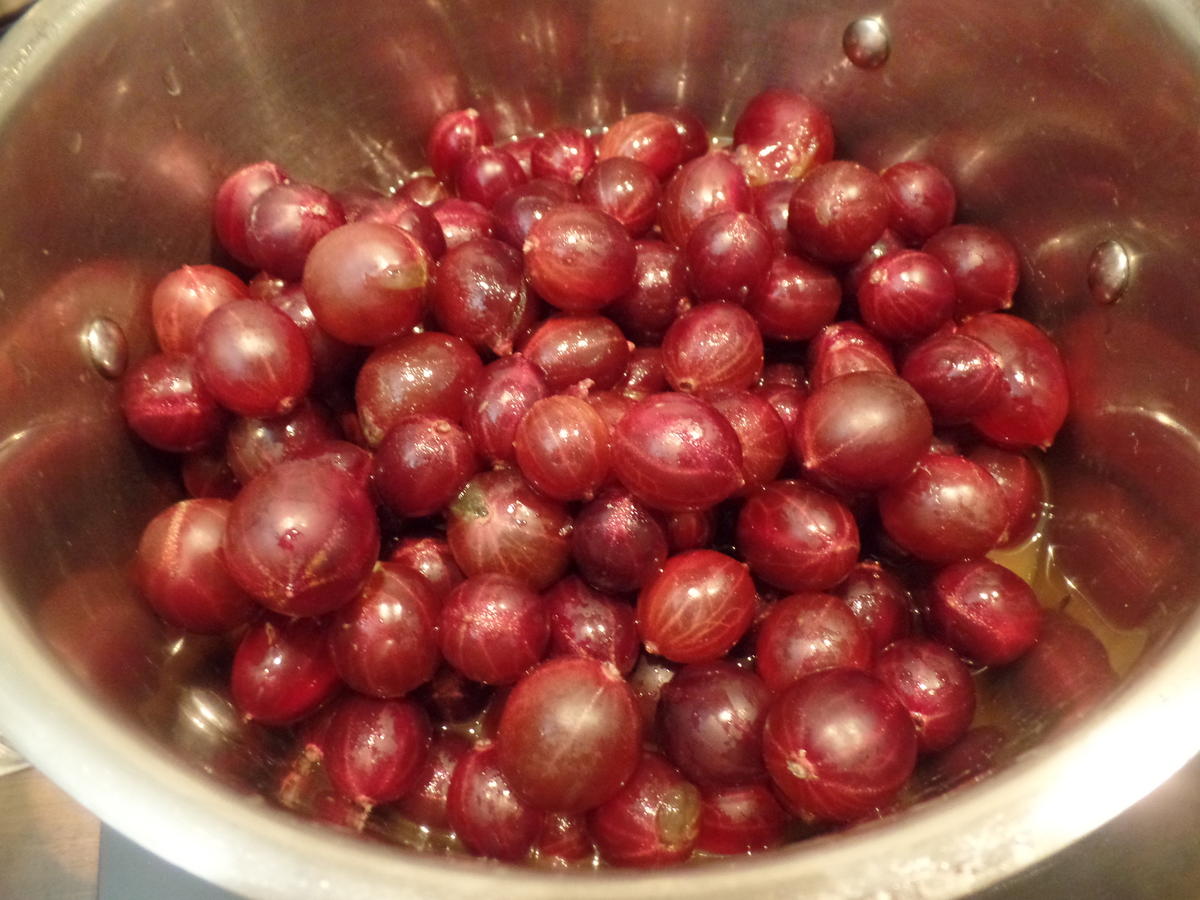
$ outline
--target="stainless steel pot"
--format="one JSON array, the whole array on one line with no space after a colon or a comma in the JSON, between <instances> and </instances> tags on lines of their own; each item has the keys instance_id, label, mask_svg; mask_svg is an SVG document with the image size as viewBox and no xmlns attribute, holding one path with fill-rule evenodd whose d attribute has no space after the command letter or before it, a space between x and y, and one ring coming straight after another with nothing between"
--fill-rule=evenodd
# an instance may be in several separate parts
<instances>
[{"instance_id":1,"label":"stainless steel pot","mask_svg":"<svg viewBox=\"0 0 1200 900\"><path fill-rule=\"evenodd\" d=\"M1065 0L1000 4L966 0L741 0L507 0L358 0L348 3L42 0L0 46L0 715L3 730L33 762L114 827L182 867L247 895L266 897L720 897L944 897L974 891L1052 854L1143 796L1200 749L1200 626L1193 547L1200 499L1200 309L1195 296L1200 279L1200 3L1181 0ZM1049 731L994 776L874 824L755 857L669 872L556 874L408 853L314 827L264 804L247 779L266 751L231 714L209 667L214 645L166 634L128 591L124 568L142 523L175 491L160 461L131 442L119 421L112 376L149 346L145 296L155 277L174 265L211 256L208 204L221 174L253 158L277 158L297 176L337 187L392 184L417 162L422 136L438 111L472 101L505 133L536 129L558 119L590 124L665 101L691 104L719 131L749 95L768 83L800 87L832 110L843 151L875 165L923 155L954 173L966 219L994 222L1015 237L1025 256L1023 305L1059 338L1072 373L1073 411L1068 433L1049 461L1059 500L1047 537L1067 593L1089 596L1126 674L1119 691L1084 720Z\"/></svg>"}]
</instances>

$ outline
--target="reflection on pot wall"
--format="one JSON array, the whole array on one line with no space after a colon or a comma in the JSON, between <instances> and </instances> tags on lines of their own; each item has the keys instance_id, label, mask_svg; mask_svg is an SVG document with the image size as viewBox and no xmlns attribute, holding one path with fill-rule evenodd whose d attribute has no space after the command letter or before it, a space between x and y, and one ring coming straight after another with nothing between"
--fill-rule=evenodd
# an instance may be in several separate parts
<instances>
[{"instance_id":1,"label":"reflection on pot wall","mask_svg":"<svg viewBox=\"0 0 1200 900\"><path fill-rule=\"evenodd\" d=\"M1164 329L1140 319L1138 310L1121 305L1085 312L1061 331L1060 341L1072 378L1072 414L1064 445L1052 459L1056 508L1049 535L1064 572L1114 624L1129 627L1160 621L1196 596L1200 575L1191 549L1198 537L1194 503L1200 495L1200 422L1196 399L1200 386L1200 354ZM1144 264L1136 276L1144 282L1154 277L1153 268Z\"/></svg>"}]
</instances>

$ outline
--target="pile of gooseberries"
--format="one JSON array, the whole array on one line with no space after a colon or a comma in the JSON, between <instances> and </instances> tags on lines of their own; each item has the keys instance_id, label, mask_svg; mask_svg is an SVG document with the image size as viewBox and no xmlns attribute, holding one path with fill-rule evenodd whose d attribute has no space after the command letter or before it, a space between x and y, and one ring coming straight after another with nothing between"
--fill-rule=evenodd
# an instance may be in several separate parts
<instances>
[{"instance_id":1,"label":"pile of gooseberries","mask_svg":"<svg viewBox=\"0 0 1200 900\"><path fill-rule=\"evenodd\" d=\"M293 746L271 789L281 803L345 828L401 819L463 851L495 859L646 867L767 849L799 836L872 818L893 808L921 759L936 762L974 742L978 675L1043 652L1042 632L1092 648L1092 635L1046 613L1030 585L988 554L1029 540L1047 503L1036 455L1051 444L1067 413L1066 373L1054 344L1039 327L1011 313L1020 270L1017 248L993 228L956 222L956 191L948 174L925 160L903 160L880 171L835 156L829 115L802 94L771 88L751 99L724 143L682 108L634 113L594 133L567 126L497 144L484 117L471 108L443 114L427 138L428 168L388 195L359 190L331 193L265 161L233 171L215 196L214 226L229 265L187 265L163 277L150 299L159 352L139 362L123 382L123 409L131 430L153 447L179 455L185 494L146 525L133 568L143 597L172 627L228 639L230 698L245 719L276 730Z\"/></svg>"}]
</instances>

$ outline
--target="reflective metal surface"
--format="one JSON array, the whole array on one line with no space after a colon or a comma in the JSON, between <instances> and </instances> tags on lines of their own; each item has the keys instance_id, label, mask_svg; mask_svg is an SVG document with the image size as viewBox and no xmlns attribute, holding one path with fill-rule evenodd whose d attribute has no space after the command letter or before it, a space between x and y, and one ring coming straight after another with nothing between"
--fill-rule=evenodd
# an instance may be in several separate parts
<instances>
[{"instance_id":1,"label":"reflective metal surface","mask_svg":"<svg viewBox=\"0 0 1200 900\"><path fill-rule=\"evenodd\" d=\"M16 751L4 744L2 736L0 736L0 777L20 771L28 767L28 764Z\"/></svg>"},{"instance_id":2,"label":"reflective metal surface","mask_svg":"<svg viewBox=\"0 0 1200 900\"><path fill-rule=\"evenodd\" d=\"M361 0L353 4L236 0L207 4L159 0L42 0L0 46L0 542L0 719L20 751L113 826L175 863L247 895L266 897L700 897L936 898L978 890L1057 851L1143 796L1200 749L1196 538L1200 492L1200 253L1200 5L1166 0L1000 4L966 0L761 0L509 0ZM121 428L108 356L97 359L95 321L110 320L135 360L148 351L147 290L169 267L212 257L207 203L223 172L256 158L276 158L296 176L335 188L394 185L416 164L425 131L438 112L470 101L505 135L565 120L593 126L634 108L686 102L722 131L746 99L766 84L799 86L832 111L843 152L875 165L924 156L949 169L960 189L965 220L993 222L1013 235L1025 258L1021 305L1058 337L1070 370L1074 407L1067 432L1048 462L1059 502L1047 536L1064 592L1088 610L1126 676L1120 690L1089 717L1054 729L1032 717L1008 766L991 777L872 824L753 858L664 873L549 873L417 855L310 826L261 802L255 785L277 756L269 739L238 724L213 677L229 648L169 633L129 592L125 568L142 524L178 490L159 458L134 444ZM1117 304L1095 303L1095 248L1118 237L1132 274ZM887 24L887 59L873 69L854 65L842 44L851 21L876 18Z\"/></svg>"}]
</instances>

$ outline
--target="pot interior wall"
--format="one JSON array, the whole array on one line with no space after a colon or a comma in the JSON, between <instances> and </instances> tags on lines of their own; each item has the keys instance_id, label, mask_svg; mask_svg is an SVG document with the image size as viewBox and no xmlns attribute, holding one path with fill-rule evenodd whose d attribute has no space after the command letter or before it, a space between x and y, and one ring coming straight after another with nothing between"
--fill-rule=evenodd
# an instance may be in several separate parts
<instances>
[{"instance_id":1,"label":"pot interior wall","mask_svg":"<svg viewBox=\"0 0 1200 900\"><path fill-rule=\"evenodd\" d=\"M290 0L208 4L81 2L44 28L73 31L54 59L32 57L0 81L0 586L53 653L111 708L226 780L255 783L272 751L235 722L214 677L221 642L168 635L129 592L126 565L142 524L178 490L162 459L134 444L120 424L116 386L93 370L82 337L98 314L123 326L133 358L150 351L145 299L156 277L176 265L215 257L208 221L209 200L224 173L256 158L275 158L295 176L334 188L394 186L420 163L422 140L436 114L459 105L476 105L504 136L563 121L591 127L637 109L685 103L725 134L742 103L767 84L799 88L831 110L843 153L875 166L924 157L948 169L960 190L963 220L993 223L1013 236L1025 257L1020 307L1056 334L1071 369L1073 410L1065 437L1048 462L1057 501L1043 547L1069 610L1104 636L1120 669L1150 668L1193 609L1197 578L1192 553L1200 492L1200 316L1196 302L1200 255L1193 251L1200 222L1200 88L1196 16L1178 4L917 0L871 3L575 0L426 0L296 4ZM1088 261L1099 242L1120 240L1134 260L1130 287L1116 304L1098 304L1088 289ZM875 71L856 68L843 55L842 33L852 18L881 15L891 34L891 57Z\"/></svg>"}]
</instances>

